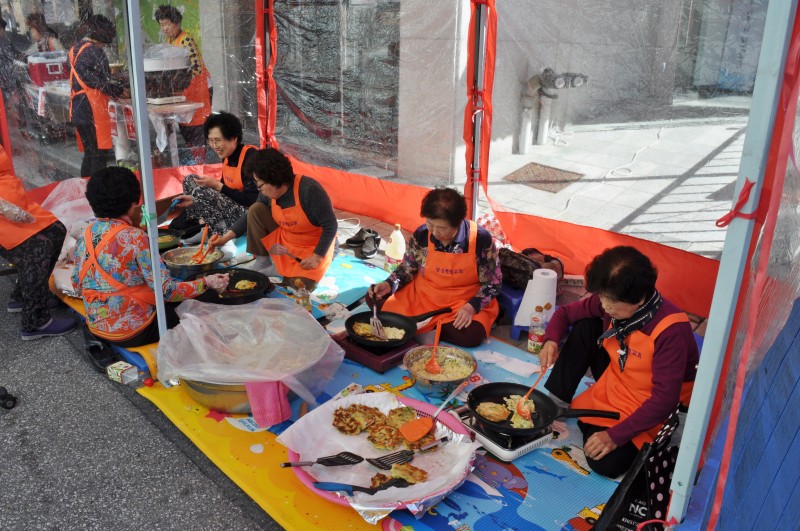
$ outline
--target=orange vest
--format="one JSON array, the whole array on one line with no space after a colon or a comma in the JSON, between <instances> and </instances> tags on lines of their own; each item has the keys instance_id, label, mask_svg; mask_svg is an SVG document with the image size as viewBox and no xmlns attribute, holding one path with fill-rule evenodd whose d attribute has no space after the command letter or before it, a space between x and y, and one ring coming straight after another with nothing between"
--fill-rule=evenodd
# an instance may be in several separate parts
<instances>
[{"instance_id":1,"label":"orange vest","mask_svg":"<svg viewBox=\"0 0 800 531\"><path fill-rule=\"evenodd\" d=\"M201 57L198 54L198 59L201 64L202 70L200 74L194 76L188 87L183 91L183 95L186 97L187 101L193 102L202 103L203 107L195 111L190 122L182 124L185 125L194 126L203 125L206 119L211 112L211 106L210 95L208 86L209 76L208 72ZM189 37L185 31L182 31L170 44L180 46L184 46L185 39Z\"/></svg>"},{"instance_id":2,"label":"orange vest","mask_svg":"<svg viewBox=\"0 0 800 531\"><path fill-rule=\"evenodd\" d=\"M453 311L433 318L428 324L417 331L424 332L433 329L438 322L447 323L454 321L456 312L475 296L480 286L477 265L476 243L477 239L477 223L469 221L469 235L468 252L456 254L435 250L429 231L427 256L425 267L419 271L410 284L406 285L388 298L382 307L384 311L394 312L409 316L416 315L449 306ZM499 303L494 299L491 303L474 315L473 320L480 322L486 330L487 338L490 334L491 326L499 314Z\"/></svg>"},{"instance_id":3,"label":"orange vest","mask_svg":"<svg viewBox=\"0 0 800 531\"><path fill-rule=\"evenodd\" d=\"M111 119L108 110L110 97L99 90L88 87L83 81L77 73L75 66L77 60L80 55L87 47L93 44L90 42L86 42L80 48L76 55L74 46L69 53L69 58L71 67L70 78L70 87L72 91L73 80L77 81L82 90L72 92L70 100L70 119L72 119L72 106L74 97L79 94L83 93L87 96L92 112L95 128L98 148L104 150L113 148L111 133ZM79 140L78 145L79 150L83 152L83 146L76 131Z\"/></svg>"},{"instance_id":4,"label":"orange vest","mask_svg":"<svg viewBox=\"0 0 800 531\"><path fill-rule=\"evenodd\" d=\"M98 252L104 248L120 231L127 228L123 225L117 226L108 231L99 242L96 250L92 241L91 225L86 228L84 235L87 253L87 257L79 273L79 282L81 286L86 275L92 267L99 273L103 280L115 290L112 294L90 289L81 289L81 296L87 302L98 300L105 300L111 296L122 296L131 298L143 307L155 306L155 296L153 291L148 285L128 286L115 279L102 268L96 258ZM124 340L134 336L152 322L155 317L154 313L150 320L141 328L132 332L124 337L107 335L97 330L91 331L100 337L114 341Z\"/></svg>"},{"instance_id":5,"label":"orange vest","mask_svg":"<svg viewBox=\"0 0 800 531\"><path fill-rule=\"evenodd\" d=\"M4 216L0 215L0 245L5 249L11 249L58 221L52 213L44 209L38 204L30 200L24 189L21 181L15 176L10 159L0 144L0 198L29 212L35 219L35 223L18 223L12 222Z\"/></svg>"},{"instance_id":6,"label":"orange vest","mask_svg":"<svg viewBox=\"0 0 800 531\"><path fill-rule=\"evenodd\" d=\"M628 347L628 354L625 365L625 370L621 372L619 366L619 344L614 336L604 339L603 346L610 356L610 364L595 384L574 399L570 406L575 409L594 409L620 411L620 420L589 417L581 417L582 421L593 425L611 427L623 421L637 410L652 395L652 365L656 339L665 329L674 324L688 322L687 315L681 312L669 315L660 321L649 335L639 331L632 332L625 340ZM635 436L631 441L640 449L645 442L652 442L663 423L659 424ZM694 382L684 382L681 389L680 400L684 405L688 405Z\"/></svg>"},{"instance_id":7,"label":"orange vest","mask_svg":"<svg viewBox=\"0 0 800 531\"><path fill-rule=\"evenodd\" d=\"M283 209L273 199L271 207L272 217L279 227L260 240L268 251L273 244L280 244L287 248L289 252L302 259L313 254L322 233L322 228L312 225L300 204L299 188L302 177L296 174L294 181L292 192L294 196L295 206ZM302 277L317 281L321 280L333 260L334 245L333 241L319 265L314 269L303 269L297 261L287 255L270 254L272 259L276 266L277 271L284 277Z\"/></svg>"},{"instance_id":8,"label":"orange vest","mask_svg":"<svg viewBox=\"0 0 800 531\"><path fill-rule=\"evenodd\" d=\"M237 167L232 167L227 165L228 160L227 156L224 160L222 167L222 175L223 183L229 188L242 191L244 187L241 174L246 152L251 149L257 149L253 146L249 145L245 145L241 150Z\"/></svg>"}]
</instances>

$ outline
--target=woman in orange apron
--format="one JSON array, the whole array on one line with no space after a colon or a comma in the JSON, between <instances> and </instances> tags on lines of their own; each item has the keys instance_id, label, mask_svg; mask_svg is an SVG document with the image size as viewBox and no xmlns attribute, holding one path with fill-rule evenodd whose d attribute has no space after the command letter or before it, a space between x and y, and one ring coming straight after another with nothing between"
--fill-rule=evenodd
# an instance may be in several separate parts
<instances>
[{"instance_id":1,"label":"woman in orange apron","mask_svg":"<svg viewBox=\"0 0 800 531\"><path fill-rule=\"evenodd\" d=\"M50 292L48 282L57 260L67 231L63 224L51 213L29 199L20 180L14 174L10 159L0 144L0 254L17 267L17 281L9 296L7 312L22 314L21 336L24 341L67 334L78 325L72 317L52 317L50 310L58 304Z\"/></svg>"},{"instance_id":2,"label":"woman in orange apron","mask_svg":"<svg viewBox=\"0 0 800 531\"><path fill-rule=\"evenodd\" d=\"M584 450L589 466L602 475L616 477L626 472L645 442L651 442L663 423L679 404L688 405L693 385L699 353L688 317L671 302L663 298L656 288L657 271L648 258L632 247L617 247L603 251L586 269L586 288L591 296L557 309L546 329L540 360L543 369L554 363L552 372L545 385L553 397L563 401L570 401L573 408L618 411L620 420L584 417L578 423L584 438ZM597 381L577 397L572 398L589 368ZM559 350L563 338L567 340Z\"/></svg>"},{"instance_id":3,"label":"woman in orange apron","mask_svg":"<svg viewBox=\"0 0 800 531\"><path fill-rule=\"evenodd\" d=\"M208 144L222 160L222 179L213 176L189 174L185 177L183 183L184 195L180 197L181 201L180 206L185 209L179 217L175 219L171 227L180 231L197 224L197 220L204 219L213 234L223 234L240 218L246 214L246 209L256 201L259 193L252 174L243 171L245 164L257 151L256 146L242 144L242 124L235 115L225 112L210 114L203 125Z\"/></svg>"},{"instance_id":4,"label":"woman in orange apron","mask_svg":"<svg viewBox=\"0 0 800 531\"><path fill-rule=\"evenodd\" d=\"M387 280L371 287L368 292L368 303L383 301L382 310L412 316L447 307L451 308L451 312L434 317L417 330L423 332L433 329L438 322L442 324L441 336L443 340L457 345L470 347L479 345L490 333L492 325L500 312L496 298L501 286L501 276L497 254L491 234L465 218L467 209L463 195L452 189L436 188L423 197L420 215L426 218L426 223L416 230L409 241L404 259Z\"/></svg>"},{"instance_id":5,"label":"woman in orange apron","mask_svg":"<svg viewBox=\"0 0 800 531\"><path fill-rule=\"evenodd\" d=\"M81 176L89 176L99 169L105 168L112 156L111 120L108 110L109 98L124 97L128 91L117 83L112 81L107 57L101 47L110 44L116 35L113 23L103 15L91 15L87 21L88 35L72 47L69 53L69 59L71 67L70 78L71 93L70 104L70 119L76 128L79 150L85 152L81 167Z\"/></svg>"},{"instance_id":6,"label":"woman in orange apron","mask_svg":"<svg viewBox=\"0 0 800 531\"><path fill-rule=\"evenodd\" d=\"M210 76L194 39L181 29L181 25L183 17L179 10L173 6L163 5L156 9L154 17L159 23L162 33L166 36L168 44L185 47L189 53L189 61L193 76L190 85L182 92L187 101L200 103L204 106L196 111L189 122L180 124L180 131L187 145L192 149L196 164L205 162L203 126L204 122L211 112Z\"/></svg>"},{"instance_id":7,"label":"woman in orange apron","mask_svg":"<svg viewBox=\"0 0 800 531\"><path fill-rule=\"evenodd\" d=\"M224 289L228 282L228 274L211 274L193 281L180 281L174 278L160 259L153 261L150 256L148 235L141 229L131 225L131 213L139 206L140 184L134 174L126 168L110 167L94 173L88 182L86 196L97 220L90 224L76 243L75 252L76 261L72 276L73 285L84 301L88 328L93 335L123 347L141 346L158 340L152 267L160 267L165 302L175 303L201 295L208 289ZM166 305L166 317L168 328L179 322L173 306Z\"/></svg>"}]
</instances>

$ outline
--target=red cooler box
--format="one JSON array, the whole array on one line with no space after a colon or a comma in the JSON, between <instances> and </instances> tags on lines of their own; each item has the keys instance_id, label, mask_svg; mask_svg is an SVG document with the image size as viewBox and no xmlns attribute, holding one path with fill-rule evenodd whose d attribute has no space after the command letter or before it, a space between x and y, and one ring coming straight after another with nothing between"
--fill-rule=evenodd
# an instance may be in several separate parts
<instances>
[{"instance_id":1,"label":"red cooler box","mask_svg":"<svg viewBox=\"0 0 800 531\"><path fill-rule=\"evenodd\" d=\"M45 82L64 80L69 78L68 58L66 52L62 51L54 51L52 52L38 52L31 54L27 57L30 78L37 86L43 86Z\"/></svg>"}]
</instances>

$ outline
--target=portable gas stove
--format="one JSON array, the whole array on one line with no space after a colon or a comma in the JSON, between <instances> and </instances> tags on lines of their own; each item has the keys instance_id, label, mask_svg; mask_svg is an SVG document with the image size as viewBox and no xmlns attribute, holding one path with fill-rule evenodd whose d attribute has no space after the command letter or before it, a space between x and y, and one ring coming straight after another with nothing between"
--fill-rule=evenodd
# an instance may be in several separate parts
<instances>
[{"instance_id":1,"label":"portable gas stove","mask_svg":"<svg viewBox=\"0 0 800 531\"><path fill-rule=\"evenodd\" d=\"M548 427L547 434L529 437L503 434L486 429L478 423L467 406L461 406L448 411L456 417L475 435L475 439L487 450L502 461L509 462L549 443L553 437L552 427Z\"/></svg>"},{"instance_id":2,"label":"portable gas stove","mask_svg":"<svg viewBox=\"0 0 800 531\"><path fill-rule=\"evenodd\" d=\"M345 332L342 336L338 334L331 337L343 348L346 357L355 361L381 374L394 367L402 363L404 354L410 349L420 345L417 341L413 339L398 347L385 349L373 348L368 348L351 341L348 335Z\"/></svg>"}]
</instances>

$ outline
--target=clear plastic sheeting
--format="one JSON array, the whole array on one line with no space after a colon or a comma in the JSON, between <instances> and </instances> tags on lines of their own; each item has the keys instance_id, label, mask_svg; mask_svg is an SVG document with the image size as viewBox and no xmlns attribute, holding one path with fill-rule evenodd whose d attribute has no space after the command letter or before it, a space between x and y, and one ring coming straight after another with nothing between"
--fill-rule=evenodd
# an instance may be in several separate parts
<instances>
[{"instance_id":1,"label":"clear plastic sheeting","mask_svg":"<svg viewBox=\"0 0 800 531\"><path fill-rule=\"evenodd\" d=\"M713 223L730 208L750 105L767 6L766 0L636 1L603 0L598 2L497 0L497 49L494 76L493 115L488 192L492 199L508 209L630 235L718 259L726 234ZM530 242L517 242L522 247L536 244L533 234Z\"/></svg>"},{"instance_id":2,"label":"clear plastic sheeting","mask_svg":"<svg viewBox=\"0 0 800 531\"><path fill-rule=\"evenodd\" d=\"M800 295L800 202L800 169L797 162L800 157L800 109L795 115L792 139L792 152L788 160L786 174L779 205L769 207L777 209L777 219L769 250L765 250L766 235L763 230L758 236L758 242L750 264L750 275L743 286L744 298L739 323L734 335L731 360L728 373L721 376L724 387L722 410L718 418L723 420L728 418L735 388L737 372L749 327L752 323L750 317L755 308L757 312L757 324L754 328L747 366L747 379L758 368L784 325L794 302ZM769 252L763 291L756 291L756 271L765 252ZM720 426L711 426L710 431L716 432Z\"/></svg>"},{"instance_id":3,"label":"clear plastic sheeting","mask_svg":"<svg viewBox=\"0 0 800 531\"><path fill-rule=\"evenodd\" d=\"M274 71L277 105L275 135L283 151L304 161L364 175L429 186L453 183L456 175L464 173L463 110L466 99L465 74L467 55L467 27L469 16L469 1L445 0L435 2L387 0L340 0L276 1L277 61Z\"/></svg>"},{"instance_id":4,"label":"clear plastic sheeting","mask_svg":"<svg viewBox=\"0 0 800 531\"><path fill-rule=\"evenodd\" d=\"M255 2L248 0L217 1L181 0L166 3L161 0L139 1L144 48L140 53L151 54L155 51L171 50L183 54L185 49L167 45L154 14L157 7L165 3L175 6L182 15L182 28L194 41L211 80L212 110L225 110L238 115L244 124L244 142L259 144L255 71ZM3 82L4 102L15 171L28 189L79 176L83 154L79 152L69 114L70 91L69 80L45 77L43 86L35 83L26 57L32 43L25 31L24 14L35 9L34 3L11 0L12 9L9 18L20 12L21 20L14 19L7 30L17 60L13 62L13 80ZM196 111L185 106L174 113L165 111L164 107L185 89L192 75L176 75L164 65L166 71L172 74L153 82L152 68L145 64L151 146L147 151L156 169L190 164L220 162L212 150L189 149L179 126ZM138 138L131 105L125 100L115 100L109 111L113 121L112 130L114 148L109 162L139 169ZM110 62L111 77L125 86L130 86L125 1L112 0L101 5L93 5L93 13L105 15L116 24L116 39L104 50ZM61 6L70 16L55 15L46 4L44 8L48 24L59 33L59 39L66 52L86 34L80 22L86 8L85 3L71 0ZM144 60L152 64L152 57Z\"/></svg>"},{"instance_id":5,"label":"clear plastic sheeting","mask_svg":"<svg viewBox=\"0 0 800 531\"><path fill-rule=\"evenodd\" d=\"M160 340L157 355L159 379L181 378L219 384L234 384L281 381L311 404L339 367L344 357L344 352L306 310L288 300L264 298L251 303L234 306L224 306L192 300L183 301L177 310L181 322Z\"/></svg>"}]
</instances>

